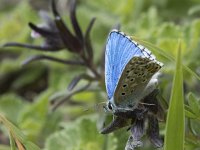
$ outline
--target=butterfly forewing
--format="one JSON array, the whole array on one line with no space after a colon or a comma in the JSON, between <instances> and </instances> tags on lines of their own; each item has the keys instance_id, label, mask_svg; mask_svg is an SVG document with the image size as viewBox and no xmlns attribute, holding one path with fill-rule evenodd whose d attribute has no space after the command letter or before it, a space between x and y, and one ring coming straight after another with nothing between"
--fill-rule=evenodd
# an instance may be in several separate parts
<instances>
[{"instance_id":1,"label":"butterfly forewing","mask_svg":"<svg viewBox=\"0 0 200 150\"><path fill-rule=\"evenodd\" d=\"M114 98L116 106L121 107L133 107L144 95L145 97L144 92L143 94L145 88L154 74L161 68L161 64L158 61L154 60L153 60L149 57L143 57L145 56L140 57L136 56L137 57L133 57L127 64L125 68L122 72L122 74L119 80L114 96Z\"/></svg>"},{"instance_id":2,"label":"butterfly forewing","mask_svg":"<svg viewBox=\"0 0 200 150\"><path fill-rule=\"evenodd\" d=\"M142 51L137 47L136 43L134 43L131 39L121 32L113 30L109 35L107 42L105 56L105 79L106 87L108 95L108 97L110 100L113 96L120 77L121 77L122 73L126 65L130 60L132 58L135 56L139 56L143 55Z\"/></svg>"}]
</instances>

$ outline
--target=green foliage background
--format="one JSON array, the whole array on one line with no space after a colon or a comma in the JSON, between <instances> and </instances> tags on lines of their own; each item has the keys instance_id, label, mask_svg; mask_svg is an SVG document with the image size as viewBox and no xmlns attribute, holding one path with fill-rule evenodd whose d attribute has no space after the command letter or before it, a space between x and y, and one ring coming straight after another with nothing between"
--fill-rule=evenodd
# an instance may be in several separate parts
<instances>
[{"instance_id":1,"label":"green foliage background","mask_svg":"<svg viewBox=\"0 0 200 150\"><path fill-rule=\"evenodd\" d=\"M74 76L85 71L83 68L64 65L52 62L42 61L38 62L22 67L22 62L28 57L42 52L19 48L8 48L0 47L0 114L2 114L10 121L19 128L26 138L45 150L112 150L119 150L123 149L129 134L125 129L109 135L102 135L98 133L102 123L103 115L96 111L85 112L84 107L90 106L107 100L104 85L94 85L99 88L96 92L86 91L73 97L71 101L81 105L74 105L70 103L66 103L60 107L55 111L51 111L52 104L51 100L58 96L62 96L68 94L67 86ZM183 63L199 75L200 71L200 1L196 0L126 0L100 0L96 1L86 0L79 0L77 10L77 18L84 32L92 16L97 18L91 34L95 52L95 62L100 64L99 59L102 54L107 36L111 28L118 23L121 25L121 30L127 34L152 43L163 50L172 57L176 57L179 38L181 41L182 59ZM36 23L42 22L38 16L32 1L21 0L19 3L7 5L1 7L0 18L0 45L12 41L35 44L41 43L42 39L33 40L30 36L30 30L26 24L30 21ZM199 82L194 76L183 70L183 76L186 120L185 149L190 150L199 149L200 145L200 102L199 95L200 86ZM164 98L168 101L170 97L171 90L175 68L175 62L166 58L155 51L154 53L159 61L164 63L159 87ZM74 57L74 55L64 50L52 54L48 51L48 55L56 56L65 59ZM60 8L59 10L66 22L70 26L69 21L67 8ZM154 149L145 136L144 139L144 148L149 150ZM8 138L6 130L2 125L0 134L5 138ZM0 142L0 149L6 150L10 147L4 142ZM160 132L164 134L165 123L160 124ZM47 84L43 90L37 90L41 85ZM40 82L44 75L46 79L46 83ZM84 85L85 81L81 81L78 86ZM13 82L9 83L10 79ZM27 95L24 95L24 90ZM65 2L63 0L59 3ZM2 4L6 2L2 1Z\"/></svg>"}]
</instances>

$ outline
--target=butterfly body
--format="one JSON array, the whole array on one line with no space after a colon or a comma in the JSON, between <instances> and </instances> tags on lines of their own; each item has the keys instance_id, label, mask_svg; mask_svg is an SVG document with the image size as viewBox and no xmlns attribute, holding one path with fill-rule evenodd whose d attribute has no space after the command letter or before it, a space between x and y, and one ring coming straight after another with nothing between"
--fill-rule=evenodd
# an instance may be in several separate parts
<instances>
[{"instance_id":1,"label":"butterfly body","mask_svg":"<svg viewBox=\"0 0 200 150\"><path fill-rule=\"evenodd\" d=\"M131 39L130 37L119 31L113 30L109 35L107 42L105 56L105 77L106 87L108 95L108 107L113 113L117 112L121 112L132 111L136 108L140 100L142 100L146 96L156 89L157 83L157 73L163 65L155 59L155 56L151 54L151 52Z\"/></svg>"}]
</instances>

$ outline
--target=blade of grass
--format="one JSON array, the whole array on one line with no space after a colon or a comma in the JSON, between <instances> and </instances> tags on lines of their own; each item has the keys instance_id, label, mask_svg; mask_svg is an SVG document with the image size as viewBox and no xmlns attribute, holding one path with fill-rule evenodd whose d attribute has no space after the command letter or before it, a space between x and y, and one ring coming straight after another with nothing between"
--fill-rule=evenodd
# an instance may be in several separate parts
<instances>
[{"instance_id":1,"label":"blade of grass","mask_svg":"<svg viewBox=\"0 0 200 150\"><path fill-rule=\"evenodd\" d=\"M17 150L16 145L15 147L15 142L14 138L13 138L11 133L9 132L10 145L11 149L12 150Z\"/></svg>"},{"instance_id":2,"label":"blade of grass","mask_svg":"<svg viewBox=\"0 0 200 150\"><path fill-rule=\"evenodd\" d=\"M162 56L168 59L168 60L175 61L175 58L169 54L167 53L165 53L167 52L158 47L149 42L139 39L135 37L132 37L133 39L139 43L140 43L149 49L154 52L156 52Z\"/></svg>"},{"instance_id":3,"label":"blade of grass","mask_svg":"<svg viewBox=\"0 0 200 150\"><path fill-rule=\"evenodd\" d=\"M169 54L167 53L166 52L166 51L160 48L159 48L156 46L150 43L139 39L133 36L132 37L133 39L139 43L140 43L149 49L154 52L156 52L162 56L168 59L168 60L175 61L175 58ZM182 64L183 68L192 75L194 76L199 80L200 80L200 76L198 75L192 70L188 67Z\"/></svg>"},{"instance_id":4,"label":"blade of grass","mask_svg":"<svg viewBox=\"0 0 200 150\"><path fill-rule=\"evenodd\" d=\"M38 146L31 142L27 140L24 134L14 125L9 121L6 118L6 117L1 114L0 115L0 123L2 123L7 129L9 133L10 138L11 150L16 150L16 145L19 150L26 150L24 149L31 150L40 150L40 148Z\"/></svg>"},{"instance_id":5,"label":"blade of grass","mask_svg":"<svg viewBox=\"0 0 200 150\"><path fill-rule=\"evenodd\" d=\"M184 148L184 139L185 123L184 105L183 86L183 82L182 65L181 46L179 41L178 50L178 52L176 62L176 68L174 77L173 84L170 101L167 119L166 126L165 142L164 146L164 150L183 150Z\"/></svg>"}]
</instances>

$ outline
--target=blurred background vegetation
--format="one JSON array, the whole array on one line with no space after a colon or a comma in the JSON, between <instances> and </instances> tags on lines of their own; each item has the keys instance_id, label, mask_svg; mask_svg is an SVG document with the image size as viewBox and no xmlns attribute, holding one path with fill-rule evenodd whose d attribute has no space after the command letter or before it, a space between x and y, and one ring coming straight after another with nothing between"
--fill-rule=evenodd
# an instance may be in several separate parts
<instances>
[{"instance_id":1,"label":"blurred background vegetation","mask_svg":"<svg viewBox=\"0 0 200 150\"><path fill-rule=\"evenodd\" d=\"M120 30L128 34L152 43L163 50L171 56L175 57L178 43L178 39L181 39L183 58L183 63L192 69L196 74L200 75L200 0L194 0L103 0L94 1L88 0L77 0L76 17L84 34L91 19L95 16L96 20L90 33L90 39L94 52L93 67L98 73L100 77L92 79L84 79L79 82L78 75L86 73L92 76L93 72L88 67L77 65L68 65L47 60L43 60L22 65L23 62L32 56L42 55L59 58L65 60L76 60L81 59L73 51L71 52L67 49L51 51L35 51L31 49L19 47L3 47L3 44L10 42L16 42L34 45L39 45L44 42L44 38L31 38L31 30L28 26L29 21L35 24L40 24L45 22L39 16L39 11L44 10L53 18L49 0L0 0L0 43L2 46L0 48L0 114L3 115L16 126L18 127L25 136L27 141L31 141L44 150L90 150L94 149L99 150L123 150L129 134L125 128L109 135L100 135L99 131L104 121L105 115L94 109L95 104L108 101L107 100L103 76L103 55L106 41L109 31L113 28L120 25ZM184 80L185 102L191 114L187 113L186 126L186 133L185 146L187 150L199 149L200 145L200 102L199 98L200 85L198 80L192 75L184 71ZM160 82L159 86L162 95L168 102L170 95L174 71L175 62L170 60L153 51L159 61L163 62L164 66L161 72ZM73 26L70 21L70 3L66 0L58 0L56 4L57 9L70 30L73 31ZM0 149L5 150L9 149L9 136L5 126L0 125ZM154 149L147 138L144 136L144 147L141 149ZM164 133L165 122L160 122L160 133ZM73 91L87 85L90 84L87 88L74 94ZM72 91L69 90L68 85L71 85ZM78 83L74 88L76 80ZM90 111L85 111L88 107Z\"/></svg>"}]
</instances>

